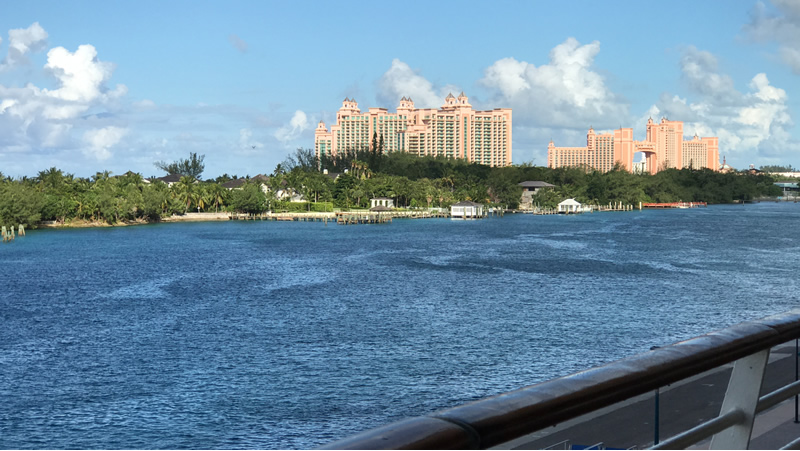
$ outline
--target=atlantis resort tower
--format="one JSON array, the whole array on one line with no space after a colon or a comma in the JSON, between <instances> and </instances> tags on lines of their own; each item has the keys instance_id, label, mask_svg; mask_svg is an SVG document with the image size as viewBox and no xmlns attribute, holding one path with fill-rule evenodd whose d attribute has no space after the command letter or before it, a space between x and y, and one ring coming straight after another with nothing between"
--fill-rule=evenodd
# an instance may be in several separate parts
<instances>
[{"instance_id":1,"label":"atlantis resort tower","mask_svg":"<svg viewBox=\"0 0 800 451\"><path fill-rule=\"evenodd\" d=\"M465 160L490 166L510 166L512 157L512 110L507 108L499 108L487 111L474 111L463 91L458 97L448 95L443 106L438 109L416 109L411 98L402 97L395 113L391 113L385 108L371 108L362 114L355 99L345 98L336 116L336 122L328 130L321 120L315 132L315 152L317 157L330 156L371 147L373 138L383 142L384 152L403 151L420 156L441 156Z\"/></svg>"},{"instance_id":2,"label":"atlantis resort tower","mask_svg":"<svg viewBox=\"0 0 800 451\"><path fill-rule=\"evenodd\" d=\"M555 147L552 141L548 144L548 167L555 168L573 166L584 166L603 172L611 171L616 163L620 163L625 170L632 171L634 153L643 152L647 170L652 174L667 168L719 169L719 139L715 137L704 137L700 138L696 135L690 140L683 140L683 121L670 121L663 117L659 123L655 123L652 118L647 121L646 136L645 141L635 141L632 137L633 133L632 128L619 128L612 133L598 134L591 128L587 131L587 147Z\"/></svg>"}]
</instances>

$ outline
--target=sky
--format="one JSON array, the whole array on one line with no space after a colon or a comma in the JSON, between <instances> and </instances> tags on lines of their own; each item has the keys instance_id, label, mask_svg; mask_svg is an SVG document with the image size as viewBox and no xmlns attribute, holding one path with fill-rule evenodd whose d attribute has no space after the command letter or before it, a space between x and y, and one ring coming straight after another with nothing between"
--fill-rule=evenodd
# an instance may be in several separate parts
<instances>
[{"instance_id":1,"label":"sky","mask_svg":"<svg viewBox=\"0 0 800 451\"><path fill-rule=\"evenodd\" d=\"M180 1L0 1L0 172L10 177L33 176L51 166L84 178L106 169L116 175L131 170L146 177L164 175L153 163L188 158L190 151L205 156L205 176L268 174L296 148L314 148L314 129L321 119L330 127L344 97L356 98L362 111L374 106L395 110L401 97L410 96L418 107L441 107L447 94L465 92L474 109L513 108L513 162L546 165L549 140L557 146L584 146L589 126L600 132L632 126L635 139L643 139L648 117L683 121L685 136L719 136L721 156L735 168L776 164L800 166L800 5L800 0L752 0L644 2L636 1L404 1Z\"/></svg>"}]
</instances>

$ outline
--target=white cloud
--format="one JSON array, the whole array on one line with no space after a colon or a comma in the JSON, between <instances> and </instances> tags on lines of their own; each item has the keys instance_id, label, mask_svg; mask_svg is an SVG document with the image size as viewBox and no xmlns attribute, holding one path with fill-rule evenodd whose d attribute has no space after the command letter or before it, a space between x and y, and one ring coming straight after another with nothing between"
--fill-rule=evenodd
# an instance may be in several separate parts
<instances>
[{"instance_id":1,"label":"white cloud","mask_svg":"<svg viewBox=\"0 0 800 451\"><path fill-rule=\"evenodd\" d=\"M73 54L61 46L50 50L47 55L48 59L45 69L49 70L58 80L60 87L54 90L42 90L43 94L59 99L87 104L98 99L118 97L127 93L127 88L123 85L118 85L114 91L103 92L105 82L111 77L114 67L112 63L98 61L96 49L91 45L81 45Z\"/></svg>"},{"instance_id":2,"label":"white cloud","mask_svg":"<svg viewBox=\"0 0 800 451\"><path fill-rule=\"evenodd\" d=\"M13 29L9 31L9 48L7 56L0 64L0 70L7 69L19 64L27 62L26 54L32 52L36 52L44 49L46 45L46 40L48 36L47 32L37 22L25 29Z\"/></svg>"},{"instance_id":3,"label":"white cloud","mask_svg":"<svg viewBox=\"0 0 800 451\"><path fill-rule=\"evenodd\" d=\"M781 162L780 159L800 150L800 143L792 140L788 131L793 125L788 106L789 99L785 90L771 85L765 73L756 74L749 84L749 92L738 92L729 77L718 72L714 55L691 48L687 49L681 59L682 76L700 97L696 102L690 102L677 96L663 95L655 105L651 106L646 114L656 119L662 115L671 119L684 121L684 133L688 135L715 136L720 137L720 154L739 159L743 162L758 160Z\"/></svg>"},{"instance_id":4,"label":"white cloud","mask_svg":"<svg viewBox=\"0 0 800 451\"><path fill-rule=\"evenodd\" d=\"M0 104L0 114L4 114L6 110L10 108L15 105L18 101L11 99L4 99Z\"/></svg>"},{"instance_id":5,"label":"white cloud","mask_svg":"<svg viewBox=\"0 0 800 451\"><path fill-rule=\"evenodd\" d=\"M623 118L628 118L628 106L606 86L602 76L591 69L600 46L598 41L583 46L574 38L569 38L551 50L549 63L538 67L531 63L510 58L505 58L497 61L485 70L484 77L481 82L495 95L491 102L499 107L509 107L514 109L515 123L532 124L542 127L586 128L591 124L601 127L616 127Z\"/></svg>"},{"instance_id":6,"label":"white cloud","mask_svg":"<svg viewBox=\"0 0 800 451\"><path fill-rule=\"evenodd\" d=\"M147 99L143 99L143 100L135 102L132 104L136 107L144 109L148 109L155 108L156 106L155 102L151 100Z\"/></svg>"},{"instance_id":7,"label":"white cloud","mask_svg":"<svg viewBox=\"0 0 800 451\"><path fill-rule=\"evenodd\" d=\"M716 57L709 52L697 50L694 46L690 46L684 52L681 58L680 62L683 79L687 82L690 88L699 93L706 96L711 96L721 100L728 100L733 101L732 97L739 93L734 88L733 80L729 76L718 73L718 63Z\"/></svg>"},{"instance_id":8,"label":"white cloud","mask_svg":"<svg viewBox=\"0 0 800 451\"><path fill-rule=\"evenodd\" d=\"M776 41L779 45L779 57L796 74L800 75L800 3L796 0L772 0L771 4L775 7L776 12L770 12L764 2L757 2L750 14L751 18L749 23L745 25L744 29L751 38L759 42L770 41Z\"/></svg>"},{"instance_id":9,"label":"white cloud","mask_svg":"<svg viewBox=\"0 0 800 451\"><path fill-rule=\"evenodd\" d=\"M83 138L84 143L88 146L84 150L84 154L95 158L98 160L106 160L112 156L110 148L118 144L123 137L127 134L127 129L112 126L99 129L89 130L84 133Z\"/></svg>"},{"instance_id":10,"label":"white cloud","mask_svg":"<svg viewBox=\"0 0 800 451\"><path fill-rule=\"evenodd\" d=\"M437 90L432 83L416 72L406 63L394 58L390 67L377 82L378 91L377 99L380 104L390 108L397 105L402 97L410 97L414 102L416 108L437 108L444 104L444 99L448 93L453 92L457 95L460 90L452 85L446 85Z\"/></svg>"},{"instance_id":11,"label":"white cloud","mask_svg":"<svg viewBox=\"0 0 800 451\"><path fill-rule=\"evenodd\" d=\"M296 110L288 125L286 125L278 129L274 134L275 138L277 139L285 145L298 138L305 130L309 129L309 122L306 114L300 110Z\"/></svg>"},{"instance_id":12,"label":"white cloud","mask_svg":"<svg viewBox=\"0 0 800 451\"><path fill-rule=\"evenodd\" d=\"M109 144L114 136L121 136L122 127L104 127L114 121L104 112L127 93L125 85L117 85L113 90L106 87L114 68L113 64L100 61L94 46L82 45L73 53L62 47L56 47L47 52L47 62L42 69L54 77L56 83L54 88L44 89L30 83L20 87L7 87L0 84L0 150L7 151L12 148L20 152L27 152L32 157L42 154L48 155L58 148L65 152L73 152L82 148L78 147L79 140L74 140L71 134L84 132L88 127L105 131L92 130L82 136L93 142L85 152L99 158L106 158L113 143ZM47 33L37 22L26 29L10 30L9 51L2 64L4 70L13 71L21 64L28 53L42 50L46 43Z\"/></svg>"}]
</instances>

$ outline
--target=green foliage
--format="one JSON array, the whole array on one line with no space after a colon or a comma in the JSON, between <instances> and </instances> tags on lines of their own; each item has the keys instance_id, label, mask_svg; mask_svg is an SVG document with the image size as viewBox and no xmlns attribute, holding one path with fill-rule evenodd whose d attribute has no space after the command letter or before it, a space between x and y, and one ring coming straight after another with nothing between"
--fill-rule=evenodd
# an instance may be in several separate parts
<instances>
[{"instance_id":1,"label":"green foliage","mask_svg":"<svg viewBox=\"0 0 800 451\"><path fill-rule=\"evenodd\" d=\"M282 164L279 164L282 173L290 172L296 168L303 172L314 171L318 170L319 166L319 162L313 149L307 149L299 148L292 154L288 155Z\"/></svg>"},{"instance_id":2,"label":"green foliage","mask_svg":"<svg viewBox=\"0 0 800 451\"><path fill-rule=\"evenodd\" d=\"M267 198L261 188L260 184L249 182L243 185L240 189L232 190L229 198L228 205L232 210L237 212L254 214L261 213L267 210Z\"/></svg>"},{"instance_id":3,"label":"green foliage","mask_svg":"<svg viewBox=\"0 0 800 451\"><path fill-rule=\"evenodd\" d=\"M198 157L196 153L190 153L188 159L181 159L171 163L167 163L163 161L154 162L154 166L159 169L165 171L169 175L178 174L184 176L192 177L194 179L198 179L204 170L204 162L205 154Z\"/></svg>"},{"instance_id":4,"label":"green foliage","mask_svg":"<svg viewBox=\"0 0 800 451\"><path fill-rule=\"evenodd\" d=\"M92 178L77 178L54 167L40 172L36 177L13 180L0 174L0 224L13 225L21 223L32 229L39 220L66 222L73 220L104 221L113 224L122 221L158 221L161 217L193 211L230 211L260 213L269 209L296 211L332 211L334 207L360 209L369 208L369 198L386 197L393 199L397 208L446 208L458 201L467 200L516 208L522 192L519 182L531 180L549 182L557 187L541 190L532 199L534 205L551 209L563 200L572 196L581 203L602 204L617 202L635 205L639 202L703 201L711 203L724 203L782 195L773 178L766 173L734 172L724 174L710 170L666 169L654 175L629 173L620 167L605 173L575 167L554 169L524 165L496 168L445 158L419 157L402 152L384 154L366 149L329 160L317 161L310 150L299 149L296 153L278 166L269 180L248 180L241 189L229 190L214 182L199 183L192 176L185 176L170 188L162 182L147 183L139 174L129 173L114 177L109 171L97 172ZM348 164L336 180L320 171L320 164ZM306 202L288 202L299 194Z\"/></svg>"},{"instance_id":5,"label":"green foliage","mask_svg":"<svg viewBox=\"0 0 800 451\"><path fill-rule=\"evenodd\" d=\"M766 172L792 172L796 170L790 165L766 165L764 166L760 166L759 170Z\"/></svg>"},{"instance_id":6,"label":"green foliage","mask_svg":"<svg viewBox=\"0 0 800 451\"><path fill-rule=\"evenodd\" d=\"M33 187L21 183L7 182L0 184L0 225L16 227L20 224L27 228L35 228L36 224L41 220L41 209L44 204L43 195Z\"/></svg>"}]
</instances>

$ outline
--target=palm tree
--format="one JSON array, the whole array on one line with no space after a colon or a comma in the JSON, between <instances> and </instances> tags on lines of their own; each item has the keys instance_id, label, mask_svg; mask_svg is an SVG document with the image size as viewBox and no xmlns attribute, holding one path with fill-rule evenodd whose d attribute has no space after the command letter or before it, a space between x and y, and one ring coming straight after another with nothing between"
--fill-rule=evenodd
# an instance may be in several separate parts
<instances>
[{"instance_id":1,"label":"palm tree","mask_svg":"<svg viewBox=\"0 0 800 451\"><path fill-rule=\"evenodd\" d=\"M220 184L215 183L208 186L207 192L210 197L210 202L214 204L215 208L215 212L219 212L219 206L224 203L224 199L225 189Z\"/></svg>"},{"instance_id":2,"label":"palm tree","mask_svg":"<svg viewBox=\"0 0 800 451\"><path fill-rule=\"evenodd\" d=\"M191 176L183 176L178 183L174 185L178 199L185 205L184 213L188 212L188 210L195 199L194 180Z\"/></svg>"}]
</instances>

